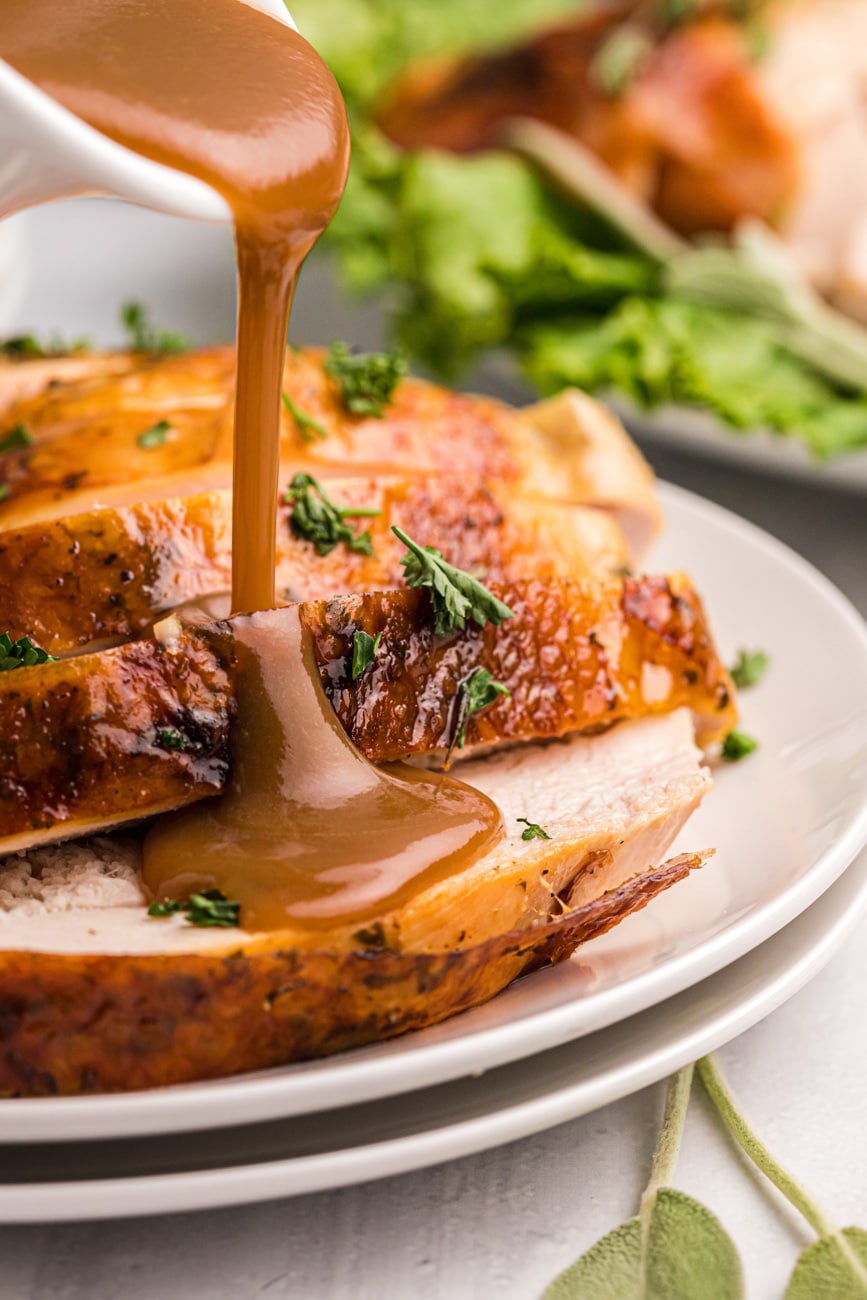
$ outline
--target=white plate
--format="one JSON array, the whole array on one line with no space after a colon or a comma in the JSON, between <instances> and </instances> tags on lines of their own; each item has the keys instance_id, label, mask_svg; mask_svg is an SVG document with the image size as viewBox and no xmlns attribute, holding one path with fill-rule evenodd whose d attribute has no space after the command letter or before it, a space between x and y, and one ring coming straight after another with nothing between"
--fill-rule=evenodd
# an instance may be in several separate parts
<instances>
[{"instance_id":1,"label":"white plate","mask_svg":"<svg viewBox=\"0 0 867 1300\"><path fill-rule=\"evenodd\" d=\"M834 882L867 840L867 626L830 584L791 551L742 520L688 493L666 486L663 495L669 526L651 561L659 570L688 567L705 599L727 657L741 645L769 650L774 663L763 685L743 697L744 726L761 738L761 750L742 764L719 769L716 788L682 833L677 848L718 848L712 864L579 953L564 969L523 980L489 1004L435 1028L333 1058L220 1081L124 1095L0 1101L0 1142L57 1141L213 1128L350 1105L453 1079L530 1055L613 1024L688 988L760 944L799 914Z\"/></svg>"},{"instance_id":2,"label":"white plate","mask_svg":"<svg viewBox=\"0 0 867 1300\"><path fill-rule=\"evenodd\" d=\"M766 430L734 430L724 425L708 412L679 406L664 406L652 412L640 410L619 397L609 395L606 400L636 436L661 447L732 464L740 468L798 479L820 486L858 493L867 493L867 447L821 462L811 455L805 443L795 437L776 435Z\"/></svg>"},{"instance_id":3,"label":"white plate","mask_svg":"<svg viewBox=\"0 0 867 1300\"><path fill-rule=\"evenodd\" d=\"M92 1143L0 1148L0 1222L19 1223L115 1218L175 1212L262 1201L359 1183L433 1165L495 1147L575 1118L663 1078L687 1062L726 1043L778 1007L821 970L867 910L867 857L865 853L817 903L757 950L665 1004L611 1028L482 1076L340 1111L224 1130L217 1137L204 1133ZM554 981L568 977L567 969L548 972Z\"/></svg>"}]
</instances>

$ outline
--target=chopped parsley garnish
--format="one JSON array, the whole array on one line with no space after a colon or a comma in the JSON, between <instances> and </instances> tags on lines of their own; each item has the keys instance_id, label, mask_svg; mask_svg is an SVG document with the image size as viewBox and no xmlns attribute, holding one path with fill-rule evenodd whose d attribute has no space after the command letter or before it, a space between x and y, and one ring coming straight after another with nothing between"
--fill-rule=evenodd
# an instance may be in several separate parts
<instances>
[{"instance_id":1,"label":"chopped parsley garnish","mask_svg":"<svg viewBox=\"0 0 867 1300\"><path fill-rule=\"evenodd\" d=\"M282 403L292 418L303 441L309 444L317 438L328 439L328 432L320 422L300 409L287 393L282 391Z\"/></svg>"},{"instance_id":2,"label":"chopped parsley garnish","mask_svg":"<svg viewBox=\"0 0 867 1300\"><path fill-rule=\"evenodd\" d=\"M31 445L34 441L33 436L24 424L18 423L4 435L0 436L0 453L24 448Z\"/></svg>"},{"instance_id":3,"label":"chopped parsley garnish","mask_svg":"<svg viewBox=\"0 0 867 1300\"><path fill-rule=\"evenodd\" d=\"M47 354L47 350L33 335L27 334L5 338L0 343L0 354L10 359L20 360L44 358Z\"/></svg>"},{"instance_id":4,"label":"chopped parsley garnish","mask_svg":"<svg viewBox=\"0 0 867 1300\"><path fill-rule=\"evenodd\" d=\"M138 434L136 440L139 446L146 449L164 445L173 426L166 420L160 420L149 428Z\"/></svg>"},{"instance_id":5,"label":"chopped parsley garnish","mask_svg":"<svg viewBox=\"0 0 867 1300\"><path fill-rule=\"evenodd\" d=\"M343 405L353 414L380 418L390 403L397 385L408 369L406 358L400 350L384 352L353 352L345 342L336 341L331 344L325 363L325 372L338 384Z\"/></svg>"},{"instance_id":6,"label":"chopped parsley garnish","mask_svg":"<svg viewBox=\"0 0 867 1300\"><path fill-rule=\"evenodd\" d=\"M34 643L29 637L25 636L13 642L8 633L2 633L0 637L0 672L10 671L20 668L44 664L48 662L55 662L56 658Z\"/></svg>"},{"instance_id":7,"label":"chopped parsley garnish","mask_svg":"<svg viewBox=\"0 0 867 1300\"><path fill-rule=\"evenodd\" d=\"M240 905L237 901L228 900L222 892L214 889L192 894L185 908L190 923L197 926L214 927L233 927L238 925Z\"/></svg>"},{"instance_id":8,"label":"chopped parsley garnish","mask_svg":"<svg viewBox=\"0 0 867 1300\"><path fill-rule=\"evenodd\" d=\"M191 925L203 927L218 927L227 928L239 926L240 903L228 900L220 890L211 889L197 893L193 893L184 905L171 898L153 902L148 908L148 915L153 918L164 919L183 911Z\"/></svg>"},{"instance_id":9,"label":"chopped parsley garnish","mask_svg":"<svg viewBox=\"0 0 867 1300\"><path fill-rule=\"evenodd\" d=\"M740 761L758 748L759 742L747 734L734 729L725 738L722 745L721 756L725 761L732 762Z\"/></svg>"},{"instance_id":10,"label":"chopped parsley garnish","mask_svg":"<svg viewBox=\"0 0 867 1300\"><path fill-rule=\"evenodd\" d=\"M0 484L0 501L5 501L11 496L12 492L10 484L5 482Z\"/></svg>"},{"instance_id":11,"label":"chopped parsley garnish","mask_svg":"<svg viewBox=\"0 0 867 1300\"><path fill-rule=\"evenodd\" d=\"M352 681L357 680L373 662L378 651L383 634L381 630L374 639L362 629L357 629L353 639L351 673Z\"/></svg>"},{"instance_id":12,"label":"chopped parsley garnish","mask_svg":"<svg viewBox=\"0 0 867 1300\"><path fill-rule=\"evenodd\" d=\"M736 662L730 670L731 677L736 687L740 689L748 688L757 684L762 679L770 664L770 658L768 654L762 651L749 652L741 649Z\"/></svg>"},{"instance_id":13,"label":"chopped parsley garnish","mask_svg":"<svg viewBox=\"0 0 867 1300\"><path fill-rule=\"evenodd\" d=\"M513 617L513 611L496 597L480 582L470 574L449 564L436 548L418 545L396 525L391 530L408 548L408 553L400 560L404 570L404 581L408 588L429 588L435 619L435 635L442 637L465 628L468 617L481 627L489 622L497 626L507 619Z\"/></svg>"},{"instance_id":14,"label":"chopped parsley garnish","mask_svg":"<svg viewBox=\"0 0 867 1300\"><path fill-rule=\"evenodd\" d=\"M489 670L479 666L470 677L460 684L454 733L447 755L447 761L455 747L462 749L466 741L466 728L469 718L492 705L499 697L511 695L509 689L501 682L494 680Z\"/></svg>"},{"instance_id":15,"label":"chopped parsley garnish","mask_svg":"<svg viewBox=\"0 0 867 1300\"><path fill-rule=\"evenodd\" d=\"M166 728L157 730L156 735L156 744L162 748L169 751L185 751L188 747L188 743L187 739L180 731L175 728Z\"/></svg>"},{"instance_id":16,"label":"chopped parsley garnish","mask_svg":"<svg viewBox=\"0 0 867 1300\"><path fill-rule=\"evenodd\" d=\"M550 840L551 837L543 827L536 823L534 823L523 817L518 817L516 821L524 824L525 828L522 832L521 840L528 841L536 839Z\"/></svg>"},{"instance_id":17,"label":"chopped parsley garnish","mask_svg":"<svg viewBox=\"0 0 867 1300\"><path fill-rule=\"evenodd\" d=\"M152 902L148 908L148 916L159 919L163 919L173 915L181 910L181 904L173 899L165 899L165 900Z\"/></svg>"},{"instance_id":18,"label":"chopped parsley garnish","mask_svg":"<svg viewBox=\"0 0 867 1300\"><path fill-rule=\"evenodd\" d=\"M54 336L47 342L43 343L32 334L25 334L0 340L0 355L12 360L22 361L69 355L88 351L90 346L88 339L82 338L67 343L60 337Z\"/></svg>"},{"instance_id":19,"label":"chopped parsley garnish","mask_svg":"<svg viewBox=\"0 0 867 1300\"><path fill-rule=\"evenodd\" d=\"M148 309L142 303L133 301L123 305L121 309L121 322L129 338L130 351L169 354L175 354L187 351L191 345L190 340L180 332L158 329L152 323Z\"/></svg>"},{"instance_id":20,"label":"chopped parsley garnish","mask_svg":"<svg viewBox=\"0 0 867 1300\"><path fill-rule=\"evenodd\" d=\"M325 557L342 541L352 551L372 556L373 548L369 530L356 534L345 520L352 518L371 518L381 515L380 509L343 508L336 505L329 497L319 482L311 475L300 471L293 478L283 498L286 504L291 504L290 527L294 534L313 543L318 554Z\"/></svg>"}]
</instances>

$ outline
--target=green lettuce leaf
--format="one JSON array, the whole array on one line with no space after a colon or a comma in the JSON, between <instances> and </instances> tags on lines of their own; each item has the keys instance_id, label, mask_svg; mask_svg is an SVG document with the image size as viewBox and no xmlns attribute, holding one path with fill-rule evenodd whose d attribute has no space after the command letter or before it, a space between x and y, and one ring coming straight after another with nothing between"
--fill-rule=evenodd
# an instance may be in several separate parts
<instances>
[{"instance_id":1,"label":"green lettuce leaf","mask_svg":"<svg viewBox=\"0 0 867 1300\"><path fill-rule=\"evenodd\" d=\"M847 398L780 345L773 324L754 317L683 301L676 298L643 299L629 297L601 318L580 317L532 326L525 331L521 348L523 364L532 383L547 394L571 384L593 391L617 390L639 407L650 408L666 403L706 408L737 431L762 427L801 438L817 457L825 457L867 444L867 401L863 394Z\"/></svg>"},{"instance_id":2,"label":"green lettuce leaf","mask_svg":"<svg viewBox=\"0 0 867 1300\"><path fill-rule=\"evenodd\" d=\"M330 236L342 253L343 269L351 288L367 291L378 285L389 290L399 338L415 356L440 374L455 378L483 351L508 344L523 324L558 311L611 306L628 294L646 292L655 286L658 269L641 256L583 243L578 227L589 224L554 195L519 159L498 152L467 159L429 150L401 156L368 130L360 134L359 166Z\"/></svg>"},{"instance_id":3,"label":"green lettuce leaf","mask_svg":"<svg viewBox=\"0 0 867 1300\"><path fill-rule=\"evenodd\" d=\"M293 0L290 6L300 28L329 61L348 99L353 132L353 158L346 195L324 243L336 252L345 287L358 294L379 294L397 340L421 363L443 379L458 380L488 351L510 348L527 377L544 394L574 384L593 392L617 392L646 409L668 402L705 409L735 431L764 427L802 440L819 459L867 445L867 395L836 382L826 339L819 348L780 311L757 312L747 299L727 298L712 275L708 302L709 252L666 270L641 253L624 248L602 224L559 196L521 159L501 152L461 157L430 150L402 153L383 137L371 119L371 106L411 58L508 42L546 19L574 9L574 0L493 0L467 7L465 0ZM736 281L727 265L724 290Z\"/></svg>"}]
</instances>

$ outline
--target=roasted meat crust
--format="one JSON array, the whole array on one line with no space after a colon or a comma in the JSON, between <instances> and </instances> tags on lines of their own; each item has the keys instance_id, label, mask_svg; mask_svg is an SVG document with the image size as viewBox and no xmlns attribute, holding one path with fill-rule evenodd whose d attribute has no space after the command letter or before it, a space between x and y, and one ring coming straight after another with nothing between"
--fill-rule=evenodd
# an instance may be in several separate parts
<instances>
[{"instance_id":1,"label":"roasted meat crust","mask_svg":"<svg viewBox=\"0 0 867 1300\"><path fill-rule=\"evenodd\" d=\"M104 507L85 514L0 532L0 601L5 629L14 639L27 634L54 656L96 643L126 640L143 634L158 617L178 605L228 591L231 584L231 494L226 490L123 507ZM440 549L450 562L491 579L605 576L623 571L630 561L622 533L610 515L595 510L515 499L502 484L496 491L477 479L446 483L441 478L400 480L360 478L328 481L328 493L339 506L381 510L380 516L356 524L371 533L373 556L353 551L342 544L323 557L291 528L291 506L281 502L278 516L276 589L279 599L298 601L400 585L403 575L400 560L406 549L391 532L392 524Z\"/></svg>"},{"instance_id":2,"label":"roasted meat crust","mask_svg":"<svg viewBox=\"0 0 867 1300\"><path fill-rule=\"evenodd\" d=\"M229 664L213 646L196 637L187 639L182 656L166 653L157 642L140 642L125 647L122 655L83 656L74 661L46 665L44 678L31 668L6 674L2 687L3 744L0 754L0 835L12 841L3 846L9 851L61 827L76 836L93 827L131 819L219 792L227 778L229 721L232 700Z\"/></svg>"},{"instance_id":3,"label":"roasted meat crust","mask_svg":"<svg viewBox=\"0 0 867 1300\"><path fill-rule=\"evenodd\" d=\"M567 901L554 900L555 910L566 914L541 919L534 927L497 936L469 949L423 954L370 950L301 952L281 944L279 934L263 939L233 941L221 952L159 956L75 956L21 951L0 953L0 1093L18 1097L136 1089L213 1078L328 1054L422 1028L488 1000L526 970L568 957L578 946L603 933L703 863L700 855L682 855L571 911Z\"/></svg>"},{"instance_id":4,"label":"roasted meat crust","mask_svg":"<svg viewBox=\"0 0 867 1300\"><path fill-rule=\"evenodd\" d=\"M658 517L650 471L604 420L584 438L599 409L573 400L568 420L520 417L500 405L409 380L380 421L348 416L318 353L289 353L284 382L294 404L328 433L311 441L284 411L283 471L305 468L322 477L340 504L382 504L372 559L339 550L315 559L282 515L278 583L301 604L324 684L345 727L373 761L445 751L454 737L462 683L480 665L510 687L514 716L499 706L467 728L470 745L559 736L644 718L593 740L537 746L526 755L507 750L477 765L513 792L506 838L487 859L364 926L202 936L180 919L148 920L142 901L115 909L101 902L58 904L35 917L32 944L12 904L0 966L0 1093L27 1096L127 1089L216 1077L321 1055L429 1025L492 997L520 973L573 952L701 864L701 856L683 856L652 870L708 787L685 712L658 720L646 715L692 706L703 740L722 734L734 719L728 679L713 648L699 603L685 579L574 582L564 575L600 567L599 554L624 556L616 524L581 521L578 501L620 508L614 464L629 467L626 501L652 530ZM227 585L232 352L217 349L171 360L133 357L40 391L23 380L1 419L24 427L33 441L0 456L10 495L0 506L0 591L20 629L57 652L141 632L155 612ZM139 642L0 675L0 830L4 851L133 820L218 792L226 779L236 665L228 623L170 620ZM478 569L515 615L495 636L474 627L439 642L433 638L428 593L399 590L323 599L321 595L397 583L401 550L387 530L394 521L465 568ZM520 829L530 767L560 820L550 840L525 844ZM385 633L376 660L358 682L351 680L352 638L361 627ZM569 815L568 791L586 788L590 770L599 788L595 814ZM598 746L608 747L622 798L611 802ZM49 577L58 598L47 612L30 595ZM89 952L63 946L69 911ZM124 947L125 925L145 929L144 952ZM592 749L565 777L565 756ZM160 437L141 436L164 421ZM257 618L286 618L279 608Z\"/></svg>"},{"instance_id":5,"label":"roasted meat crust","mask_svg":"<svg viewBox=\"0 0 867 1300\"><path fill-rule=\"evenodd\" d=\"M684 576L582 584L559 580L493 584L493 589L515 612L497 631L474 627L444 640L433 635L428 593L403 590L302 604L300 617L312 634L323 684L344 727L368 758L380 762L447 750L455 734L459 689L476 667L486 667L512 694L467 723L469 745L556 737L574 731L603 729L625 719L670 712L683 704L693 710L701 743L721 739L737 720L731 681L715 649L700 601ZM7 851L40 838L61 838L129 820L218 791L225 779L234 669L230 631L225 623L174 630L165 641L150 640L0 675L0 731L7 741L0 752L0 836ZM352 639L358 628L384 636L374 664L356 683L351 680Z\"/></svg>"},{"instance_id":6,"label":"roasted meat crust","mask_svg":"<svg viewBox=\"0 0 867 1300\"><path fill-rule=\"evenodd\" d=\"M99 506L124 507L231 487L233 348L216 348L168 358L126 357L118 374L114 356L94 355L88 371L78 364L75 380L50 385L48 362L20 362L0 369L0 436L20 426L31 440L0 454L0 530L8 531L92 511ZM426 484L439 478L444 493L460 484L486 482L494 492L572 505L598 505L617 511L622 505L645 520L650 533L660 524L652 472L616 422L588 397L576 408L565 439L493 399L469 396L416 379L401 381L381 419L353 415L344 408L337 383L326 374L322 350L287 352L283 387L298 411L321 427L326 437L310 435L309 425L301 427L287 408L282 410L281 459L285 478L302 469L327 478L398 476ZM27 380L27 367L39 366L39 392Z\"/></svg>"},{"instance_id":7,"label":"roasted meat crust","mask_svg":"<svg viewBox=\"0 0 867 1300\"><path fill-rule=\"evenodd\" d=\"M498 628L470 626L463 634L445 639L435 637L427 611L427 593L398 592L303 605L302 618L313 634L327 692L344 727L363 751L381 762L448 749L455 734L461 687L478 667L484 667L511 692L484 712L468 719L465 733L470 746L559 736L575 730L601 730L623 719L665 712L685 704L693 711L699 743L706 745L722 738L736 722L733 687L714 645L700 599L685 575L582 584L559 580L513 584L496 589L515 614ZM352 640L358 627L373 636L383 633L380 649L371 668L355 683L350 676Z\"/></svg>"},{"instance_id":8,"label":"roasted meat crust","mask_svg":"<svg viewBox=\"0 0 867 1300\"><path fill-rule=\"evenodd\" d=\"M0 528L31 517L56 518L75 511L78 502L92 506L115 487L127 492L127 499L138 499L136 488L158 478L186 475L193 482L212 461L224 462L227 477L231 469L231 397L234 379L234 349L221 348L170 357L131 356L130 366L117 375L103 355L94 356L90 372L70 382L55 382L28 398L3 405L3 374L0 379L0 432L21 426L32 441L0 455L0 472L7 494L0 508ZM13 392L15 374L33 363L23 362L15 366L8 381ZM146 437L164 421L171 428Z\"/></svg>"},{"instance_id":9,"label":"roasted meat crust","mask_svg":"<svg viewBox=\"0 0 867 1300\"><path fill-rule=\"evenodd\" d=\"M230 486L235 349L221 346L166 358L138 356L124 373L113 374L102 356L94 357L91 373L72 382L51 385L24 400L3 404L0 373L0 432L22 425L33 442L0 455L0 475L9 493L0 506L0 527L30 517L55 518L112 496L110 489L121 489L127 501L148 498L147 484L200 479L206 469L209 485ZM445 388L409 378L399 385L382 419L356 417L344 409L336 383L325 374L321 350L287 352L283 387L299 411L322 426L329 436L311 440L285 407L281 415L281 457L291 467L348 474L393 470L412 474L469 472L479 477L515 481L521 466L511 444L514 413L492 399L467 397ZM163 420L171 427L155 438L142 437ZM13 368L12 375L35 363L22 362Z\"/></svg>"}]
</instances>

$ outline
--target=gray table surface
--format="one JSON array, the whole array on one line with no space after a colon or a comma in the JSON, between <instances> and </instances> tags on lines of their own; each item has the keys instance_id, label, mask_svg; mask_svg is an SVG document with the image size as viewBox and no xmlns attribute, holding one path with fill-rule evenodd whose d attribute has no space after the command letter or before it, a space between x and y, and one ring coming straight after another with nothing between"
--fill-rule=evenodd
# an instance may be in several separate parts
<instances>
[{"instance_id":1,"label":"gray table surface","mask_svg":"<svg viewBox=\"0 0 867 1300\"><path fill-rule=\"evenodd\" d=\"M0 1229L0 1300L285 1300L463 1300L477 1297L528 1300L600 1235L634 1213L652 1149L662 1100L662 1086L648 1089L575 1122L486 1154L377 1183L259 1206L113 1223ZM863 992L867 979L866 922L822 974L785 1006L721 1051L721 1058L760 1131L840 1222L867 1225L867 1127L863 1102L867 1052ZM234 302L226 232L184 225L104 203L61 204L27 215L32 270L27 296L13 314L19 326L90 334L98 341L118 341L117 305L121 298L141 298L161 320L207 340L231 333ZM746 516L806 555L867 615L867 498L777 480L646 448L659 473ZM700 1094L690 1112L677 1184L712 1206L734 1236L743 1254L750 1300L778 1298L808 1231L729 1148ZM325 276L313 272L304 284L296 310L296 333L308 341L326 341L335 334L366 342L378 335L376 314L346 309Z\"/></svg>"}]
</instances>

